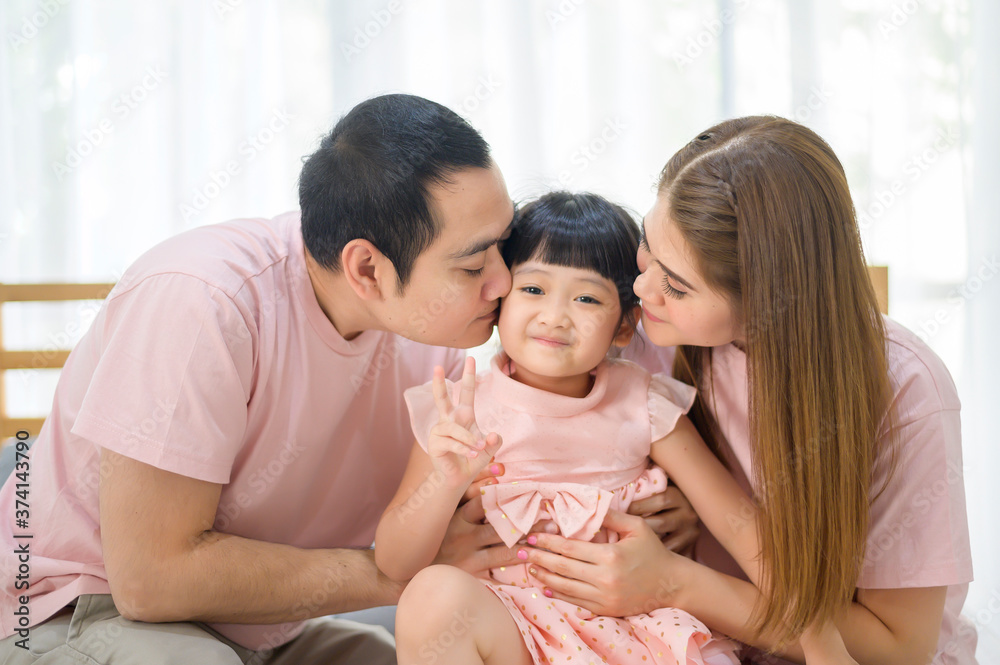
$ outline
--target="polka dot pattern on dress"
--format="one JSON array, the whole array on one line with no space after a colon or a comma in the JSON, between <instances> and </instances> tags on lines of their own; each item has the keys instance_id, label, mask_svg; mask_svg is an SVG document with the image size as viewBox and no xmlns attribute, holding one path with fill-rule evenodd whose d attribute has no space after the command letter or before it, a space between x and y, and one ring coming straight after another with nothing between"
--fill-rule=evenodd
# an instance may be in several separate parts
<instances>
[{"instance_id":1,"label":"polka dot pattern on dress","mask_svg":"<svg viewBox=\"0 0 1000 665\"><path fill-rule=\"evenodd\" d=\"M535 663L560 662L585 664L594 663L612 663L626 665L633 663L653 663L657 665L739 665L735 655L735 644L721 636L715 636L698 620L685 612L672 608L659 609L651 613L622 618L597 616L585 609L560 600L544 597L538 588L496 583L484 580L484 584L498 596L510 612Z\"/></svg>"}]
</instances>

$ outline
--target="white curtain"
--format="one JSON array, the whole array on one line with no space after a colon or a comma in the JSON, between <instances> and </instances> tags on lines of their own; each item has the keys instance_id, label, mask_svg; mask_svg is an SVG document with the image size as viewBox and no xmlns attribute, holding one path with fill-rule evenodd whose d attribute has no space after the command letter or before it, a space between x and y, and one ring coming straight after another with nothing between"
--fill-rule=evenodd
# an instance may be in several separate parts
<instances>
[{"instance_id":1,"label":"white curtain","mask_svg":"<svg viewBox=\"0 0 1000 665\"><path fill-rule=\"evenodd\" d=\"M1000 4L992 0L978 0L975 4L973 47L968 55L977 63L970 81L971 99L963 100L972 118L968 133L970 147L963 179L963 190L967 195L969 212L966 219L965 271L959 275L964 281L962 299L966 312L955 312L963 327L960 390L963 402L963 417L966 484L976 579L970 590L965 612L979 627L981 644L977 652L981 663L1000 662L1000 500L1000 485L995 477L1000 468L1000 448L996 445L1000 426L1000 353L994 336L1000 328L1000 194L1000 75L1000 48L994 28L1000 25Z\"/></svg>"},{"instance_id":2,"label":"white curtain","mask_svg":"<svg viewBox=\"0 0 1000 665\"><path fill-rule=\"evenodd\" d=\"M236 217L270 216L297 206L296 180L302 159L343 112L367 97L392 90L416 93L447 104L469 118L491 144L516 199L556 187L596 190L643 213L652 204L654 178L668 157L698 131L728 116L772 112L805 122L828 139L848 170L870 262L890 265L891 315L923 336L951 368L964 402L966 484L977 576L965 611L980 628L980 662L1000 662L1000 523L996 432L1000 430L1000 358L991 336L1000 326L1000 231L996 211L1000 209L1000 48L993 32L1000 22L997 0L716 0L630 0L356 0L351 2L212 0L136 3L117 0L5 0L0 12L0 281L113 280L147 247L186 228ZM29 310L4 311L6 343L25 346L79 335L56 316ZM54 378L31 373L7 379L14 410L44 410Z\"/></svg>"}]
</instances>

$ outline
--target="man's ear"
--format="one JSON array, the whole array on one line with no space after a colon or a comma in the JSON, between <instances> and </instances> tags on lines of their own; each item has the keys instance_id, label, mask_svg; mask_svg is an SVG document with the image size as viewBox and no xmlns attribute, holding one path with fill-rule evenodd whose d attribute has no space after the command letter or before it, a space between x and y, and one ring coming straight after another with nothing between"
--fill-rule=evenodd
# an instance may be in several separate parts
<instances>
[{"instance_id":1,"label":"man's ear","mask_svg":"<svg viewBox=\"0 0 1000 665\"><path fill-rule=\"evenodd\" d=\"M348 284L362 300L381 300L387 294L395 290L396 273L392 262L369 241L362 239L354 239L347 243L341 253L341 266Z\"/></svg>"},{"instance_id":2,"label":"man's ear","mask_svg":"<svg viewBox=\"0 0 1000 665\"><path fill-rule=\"evenodd\" d=\"M624 348L629 344L635 332L635 326L638 321L640 313L640 306L635 306L630 314L626 313L612 343L615 347Z\"/></svg>"}]
</instances>

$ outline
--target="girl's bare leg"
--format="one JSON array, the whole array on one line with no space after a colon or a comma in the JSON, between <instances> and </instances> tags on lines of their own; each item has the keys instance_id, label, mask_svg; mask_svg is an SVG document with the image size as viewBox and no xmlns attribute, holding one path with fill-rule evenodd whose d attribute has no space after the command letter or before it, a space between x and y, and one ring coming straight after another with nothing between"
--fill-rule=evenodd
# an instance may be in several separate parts
<instances>
[{"instance_id":1,"label":"girl's bare leg","mask_svg":"<svg viewBox=\"0 0 1000 665\"><path fill-rule=\"evenodd\" d=\"M489 665L531 665L532 661L518 628L503 602L479 581L464 571L450 566L436 565L420 571L410 582L402 594L397 608L395 633L398 665L473 665L481 663Z\"/></svg>"}]
</instances>

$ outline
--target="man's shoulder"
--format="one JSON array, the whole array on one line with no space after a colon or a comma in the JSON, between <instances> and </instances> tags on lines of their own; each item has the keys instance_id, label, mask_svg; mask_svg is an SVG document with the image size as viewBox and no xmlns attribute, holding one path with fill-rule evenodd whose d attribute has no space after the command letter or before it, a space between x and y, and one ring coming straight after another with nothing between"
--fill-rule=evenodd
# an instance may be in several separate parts
<instances>
[{"instance_id":1,"label":"man's shoulder","mask_svg":"<svg viewBox=\"0 0 1000 665\"><path fill-rule=\"evenodd\" d=\"M162 275L187 275L219 289L231 297L235 296L247 281L286 262L293 251L301 245L300 218L297 210L271 219L257 218L237 219L187 230L160 242L140 256L125 273L112 293L112 297L123 293L148 279Z\"/></svg>"}]
</instances>

